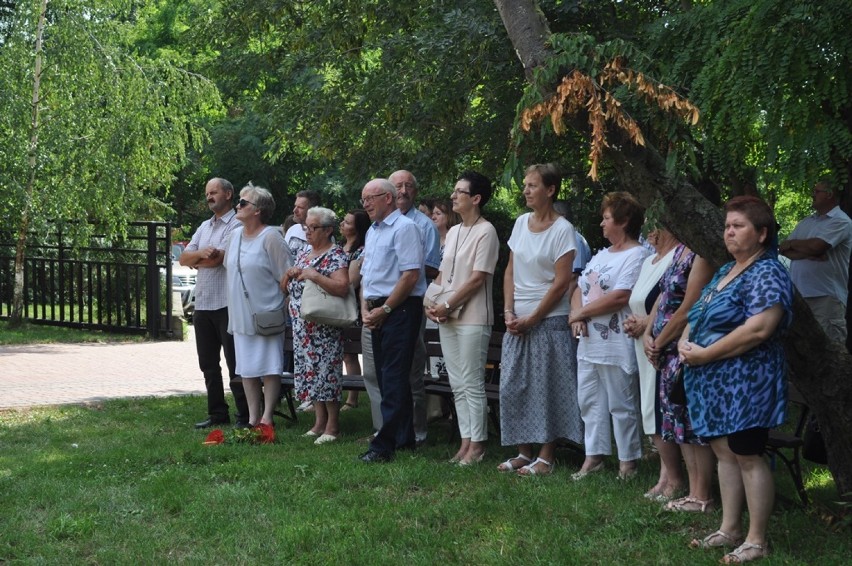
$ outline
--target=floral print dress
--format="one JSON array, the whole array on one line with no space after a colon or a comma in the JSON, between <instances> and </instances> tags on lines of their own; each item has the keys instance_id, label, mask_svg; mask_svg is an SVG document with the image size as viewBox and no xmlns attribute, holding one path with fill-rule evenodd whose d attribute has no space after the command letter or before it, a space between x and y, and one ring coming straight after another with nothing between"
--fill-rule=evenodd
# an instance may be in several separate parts
<instances>
[{"instance_id":1,"label":"floral print dress","mask_svg":"<svg viewBox=\"0 0 852 566\"><path fill-rule=\"evenodd\" d=\"M662 353L661 362L659 390L660 410L662 414L661 431L662 438L667 441L679 443L706 444L705 440L694 434L687 406L674 403L669 397L674 384L672 379L681 363L678 357L677 339L669 343ZM652 336L657 337L682 305L686 292L688 280L696 255L693 251L688 251L683 243L676 247L672 262L660 280L660 298L652 329Z\"/></svg>"},{"instance_id":2,"label":"floral print dress","mask_svg":"<svg viewBox=\"0 0 852 566\"><path fill-rule=\"evenodd\" d=\"M300 315L304 282L292 279L288 283L288 290L290 297L288 309L293 322L294 366L294 380L296 395L300 401L340 401L343 354L343 329L304 320ZM348 268L349 258L340 246L336 245L325 253L311 260L307 259L312 250L311 246L305 246L299 253L295 263L298 268L312 267L324 276L329 276L337 270Z\"/></svg>"}]
</instances>

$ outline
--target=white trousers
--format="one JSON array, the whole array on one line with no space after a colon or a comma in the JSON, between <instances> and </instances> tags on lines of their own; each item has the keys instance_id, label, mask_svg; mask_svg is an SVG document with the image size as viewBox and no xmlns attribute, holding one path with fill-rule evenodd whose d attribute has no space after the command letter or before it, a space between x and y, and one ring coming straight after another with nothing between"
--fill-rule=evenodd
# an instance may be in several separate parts
<instances>
[{"instance_id":1,"label":"white trousers","mask_svg":"<svg viewBox=\"0 0 852 566\"><path fill-rule=\"evenodd\" d=\"M641 457L641 444L639 428L640 417L638 387L638 373L625 373L619 366L595 364L579 359L578 364L578 401L582 419L585 425L585 451L587 456L608 455L612 453L610 435L614 433L619 460L624 461L636 460Z\"/></svg>"},{"instance_id":2,"label":"white trousers","mask_svg":"<svg viewBox=\"0 0 852 566\"><path fill-rule=\"evenodd\" d=\"M487 402L484 385L485 372L491 329L489 325L460 325L451 323L439 325L439 330L442 352L454 397L459 429L461 438L468 438L474 442L485 442L488 436L487 421Z\"/></svg>"}]
</instances>

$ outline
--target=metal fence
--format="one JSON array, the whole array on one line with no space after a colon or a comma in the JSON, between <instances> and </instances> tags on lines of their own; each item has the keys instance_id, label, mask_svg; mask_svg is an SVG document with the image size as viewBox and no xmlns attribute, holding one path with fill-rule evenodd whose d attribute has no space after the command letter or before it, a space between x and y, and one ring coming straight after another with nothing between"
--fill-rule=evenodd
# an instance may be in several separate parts
<instances>
[{"instance_id":1,"label":"metal fence","mask_svg":"<svg viewBox=\"0 0 852 566\"><path fill-rule=\"evenodd\" d=\"M153 338L172 337L172 292L171 224L161 222L132 222L127 235L119 240L97 233L89 237L87 245L73 245L70 238L61 225L54 225L47 233L28 233L23 275L24 297L24 318L33 323L149 335ZM15 280L14 265L17 234L0 230L0 319L8 319L11 315Z\"/></svg>"}]
</instances>

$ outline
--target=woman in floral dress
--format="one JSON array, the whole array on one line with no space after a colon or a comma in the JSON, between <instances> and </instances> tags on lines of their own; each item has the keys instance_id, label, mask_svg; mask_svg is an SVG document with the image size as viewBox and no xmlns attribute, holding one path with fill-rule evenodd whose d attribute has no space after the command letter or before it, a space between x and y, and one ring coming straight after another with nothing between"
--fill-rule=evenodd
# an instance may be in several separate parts
<instances>
[{"instance_id":1,"label":"woman in floral dress","mask_svg":"<svg viewBox=\"0 0 852 566\"><path fill-rule=\"evenodd\" d=\"M703 288L713 275L712 267L683 244L679 242L674 250L673 261L660 280L660 294L653 308L653 323L646 328L644 339L644 352L650 362L659 369L659 402L662 421L660 426L661 436L658 446L664 465L669 468L679 467L681 454L686 465L690 491L687 496L671 501L673 495L684 487L673 481L659 487L655 500L668 502L665 509L673 511L705 512L715 508L711 495L711 486L714 458L708 443L693 432L686 405L677 403L671 399L670 395L675 384L673 379L680 365L677 350L677 341L687 323L687 314ZM670 478L678 478L680 474L673 474Z\"/></svg>"},{"instance_id":2,"label":"woman in floral dress","mask_svg":"<svg viewBox=\"0 0 852 566\"><path fill-rule=\"evenodd\" d=\"M346 296L349 286L348 257L341 247L333 243L332 235L337 222L334 213L327 208L315 207L308 211L305 230L308 243L299 253L294 266L289 270L283 284L289 294L289 311L293 320L294 370L296 396L303 401L312 401L315 408L315 424L304 436L316 437L315 445L336 441L339 435L339 420L343 351L343 329L304 320L301 316L301 299L306 281L313 281L328 293L340 297Z\"/></svg>"}]
</instances>

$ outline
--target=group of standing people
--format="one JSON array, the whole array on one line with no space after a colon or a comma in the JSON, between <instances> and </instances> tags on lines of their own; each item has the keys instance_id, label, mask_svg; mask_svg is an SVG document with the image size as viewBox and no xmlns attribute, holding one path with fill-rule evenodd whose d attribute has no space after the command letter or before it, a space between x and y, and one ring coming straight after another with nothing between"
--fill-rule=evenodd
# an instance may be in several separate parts
<instances>
[{"instance_id":1,"label":"group of standing people","mask_svg":"<svg viewBox=\"0 0 852 566\"><path fill-rule=\"evenodd\" d=\"M526 476L551 474L554 466L553 447L558 438L585 445L585 459L574 481L604 470L614 437L618 460L618 479L633 478L641 452L640 433L651 435L662 459L658 482L644 494L672 511L705 512L715 509L712 484L713 466L717 460L722 510L721 528L689 545L698 548L733 547L721 560L725 563L741 563L767 556L766 528L774 499L774 482L763 454L770 429L782 424L786 415L787 374L781 338L792 319L793 282L785 266L779 262L776 223L770 207L757 197L735 197L725 205L726 219L723 238L732 260L716 271L664 228L652 225L648 237L654 253L638 242L645 210L629 193L607 193L601 206L603 236L611 243L591 258L582 271L574 291L568 296L570 267L577 247L574 231L552 208L561 184L557 173L545 164L527 169L523 193L531 212L518 218L509 241L511 252L504 283L506 329L501 367L501 431L503 444L518 446L518 455L498 465L498 470ZM831 242L805 244L795 241L781 246L791 257L807 247L823 254L839 248L839 264L848 268L849 252L836 233L842 211L817 206L822 194L819 184L814 193L815 205L825 224L833 226ZM749 510L748 531L743 528L742 511ZM686 480L681 471L681 457L686 464Z\"/></svg>"},{"instance_id":2,"label":"group of standing people","mask_svg":"<svg viewBox=\"0 0 852 566\"><path fill-rule=\"evenodd\" d=\"M551 474L557 440L585 445L585 461L572 478L578 481L603 470L615 439L619 480L633 478L641 452L641 433L650 435L661 457L659 480L644 495L673 511L705 512L716 508L712 487L713 465L717 460L723 522L718 530L691 543L693 547L736 547L723 560L735 564L767 555L766 526L774 498L772 475L762 456L769 429L784 422L786 407L786 372L781 337L790 322L797 260L810 261L837 272L852 243L852 223L836 208L836 197L824 183L813 189L817 217L807 224L830 225L828 243L810 226L800 226L779 250L793 260L793 280L778 259L776 224L770 206L756 197L736 197L727 203L724 242L733 260L716 271L663 227L648 224L648 246L639 243L645 209L627 192L608 193L601 204L601 230L609 245L578 268L575 264L580 239L571 223L555 210L562 179L554 164L528 167L522 192L529 211L517 219L508 242L510 253L503 281L505 332L501 360L500 416L502 445L516 446L519 454L499 464L498 470L526 476ZM268 190L248 184L240 193L236 213L231 206L233 189L224 179L211 179L205 191L213 217L201 226L180 261L200 269L195 320L199 361L208 389L208 419L195 425L200 428L229 421L218 362L219 348L224 349L237 409L237 426L271 425L283 366L283 334L264 336L254 332L253 313L286 308L292 320L297 397L313 404L317 419L306 433L318 445L338 440L342 369L358 374L358 359L344 356L342 330L301 319L300 302L305 283L311 281L333 296L344 297L352 285L358 290L366 382L376 430L360 460L370 463L391 461L398 450L413 449L425 439L423 328L427 319L438 325L449 380L453 390L461 442L451 461L466 466L482 461L488 434L484 370L494 316L493 282L500 238L482 213L493 192L490 180L475 171L459 175L448 206L433 205L431 218L413 206L418 186L410 171L397 171L387 179L371 179L360 193L363 209L349 211L341 221L342 246L332 236L338 220L331 210L304 202L302 233L289 239L268 223L276 206ZM846 339L833 328L841 298L815 301L832 339ZM441 298L423 308L428 283L441 287ZM743 529L742 511L747 504L750 516L748 532Z\"/></svg>"}]
</instances>

